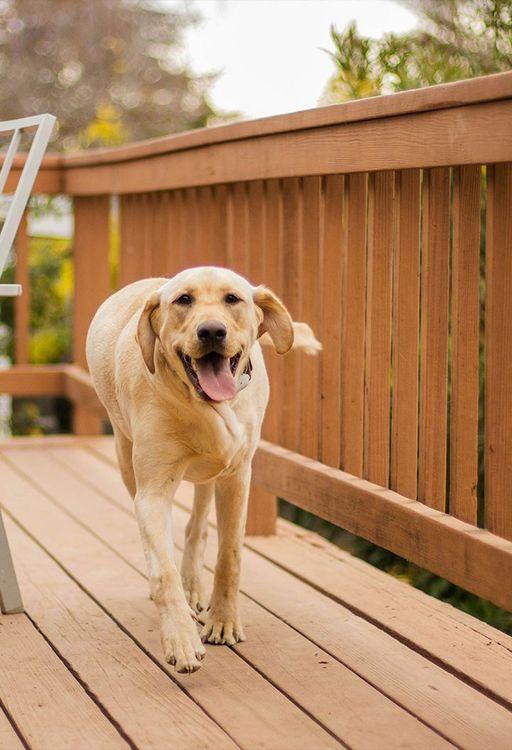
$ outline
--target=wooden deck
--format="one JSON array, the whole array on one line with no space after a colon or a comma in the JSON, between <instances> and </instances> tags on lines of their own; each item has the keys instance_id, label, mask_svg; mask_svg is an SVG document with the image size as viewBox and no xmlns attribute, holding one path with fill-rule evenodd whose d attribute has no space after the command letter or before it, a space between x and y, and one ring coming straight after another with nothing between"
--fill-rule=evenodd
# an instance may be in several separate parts
<instances>
[{"instance_id":1,"label":"wooden deck","mask_svg":"<svg viewBox=\"0 0 512 750\"><path fill-rule=\"evenodd\" d=\"M276 537L248 537L243 568L242 603L248 641L234 648L209 646L203 668L191 677L175 674L162 658L155 607L148 597L144 560L130 501L117 473L111 438L49 438L6 441L0 447L0 499L27 614L0 617L0 749L31 748L45 750L141 748L184 750L234 748L277 750L320 750L339 747L381 750L450 748L508 750L512 745L512 638L356 560L315 535L280 521ZM181 552L191 488L184 485L174 515L178 557ZM209 536L206 576L211 580L215 557L215 534Z\"/></svg>"}]
</instances>

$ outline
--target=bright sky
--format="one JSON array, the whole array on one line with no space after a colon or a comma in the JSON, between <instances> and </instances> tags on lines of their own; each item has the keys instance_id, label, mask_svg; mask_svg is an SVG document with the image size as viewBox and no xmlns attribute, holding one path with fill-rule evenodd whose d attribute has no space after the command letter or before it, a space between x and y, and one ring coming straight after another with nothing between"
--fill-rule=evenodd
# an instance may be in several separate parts
<instances>
[{"instance_id":1,"label":"bright sky","mask_svg":"<svg viewBox=\"0 0 512 750\"><path fill-rule=\"evenodd\" d=\"M394 0L159 0L164 5L188 5L198 10L204 19L200 25L188 32L186 40L189 59L195 72L218 71L222 73L213 90L213 102L220 109L241 111L245 117L258 117L315 107L334 68L331 59L321 48L331 49L329 30L332 23L340 30L353 19L357 22L359 32L376 38L386 32L403 32L415 27L416 16Z\"/></svg>"}]
</instances>

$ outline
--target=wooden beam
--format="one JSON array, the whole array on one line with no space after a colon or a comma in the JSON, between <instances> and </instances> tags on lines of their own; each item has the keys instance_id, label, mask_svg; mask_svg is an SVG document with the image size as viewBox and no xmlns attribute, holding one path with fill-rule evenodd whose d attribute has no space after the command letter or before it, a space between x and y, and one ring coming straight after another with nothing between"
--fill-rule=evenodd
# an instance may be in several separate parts
<instances>
[{"instance_id":1,"label":"wooden beam","mask_svg":"<svg viewBox=\"0 0 512 750\"><path fill-rule=\"evenodd\" d=\"M68 162L64 176L64 191L73 195L93 195L109 193L127 194L249 180L457 165L506 162L512 160L512 140L510 136L510 122L512 114L512 99L501 101L339 124L204 145L132 160L73 167Z\"/></svg>"},{"instance_id":2,"label":"wooden beam","mask_svg":"<svg viewBox=\"0 0 512 750\"><path fill-rule=\"evenodd\" d=\"M63 396L64 386L63 365L14 365L6 370L0 370L0 393L18 397L37 396Z\"/></svg>"},{"instance_id":3,"label":"wooden beam","mask_svg":"<svg viewBox=\"0 0 512 750\"><path fill-rule=\"evenodd\" d=\"M126 144L116 148L93 149L62 156L62 164L67 168L116 163L157 156L161 154L185 150L202 146L271 135L349 123L457 107L512 98L512 71L473 79L427 87L394 94L368 98L296 112L194 130L139 142Z\"/></svg>"},{"instance_id":4,"label":"wooden beam","mask_svg":"<svg viewBox=\"0 0 512 750\"><path fill-rule=\"evenodd\" d=\"M416 501L409 500L394 492L262 440L253 463L253 480L266 490L353 533L364 537L480 596L508 610L512 610L512 543L485 530L477 528Z\"/></svg>"},{"instance_id":5,"label":"wooden beam","mask_svg":"<svg viewBox=\"0 0 512 750\"><path fill-rule=\"evenodd\" d=\"M98 398L95 391L90 374L82 368L76 365L64 365L64 389L63 393L69 400L103 419L107 418L105 410Z\"/></svg>"}]
</instances>

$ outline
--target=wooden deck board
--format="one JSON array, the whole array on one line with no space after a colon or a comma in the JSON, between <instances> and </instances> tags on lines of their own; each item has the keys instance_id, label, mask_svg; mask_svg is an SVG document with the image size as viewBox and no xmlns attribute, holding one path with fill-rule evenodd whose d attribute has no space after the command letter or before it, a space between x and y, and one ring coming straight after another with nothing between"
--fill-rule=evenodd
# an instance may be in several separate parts
<instances>
[{"instance_id":1,"label":"wooden deck board","mask_svg":"<svg viewBox=\"0 0 512 750\"><path fill-rule=\"evenodd\" d=\"M249 631L255 634L235 650L248 662L330 731L352 747L375 747L379 737L394 728L400 735L399 747L448 747L447 743L352 671L295 630L257 604L246 595L243 599L244 612ZM36 467L38 476L46 461L45 487L51 490L52 497L84 526L95 533L100 531L104 541L132 566L143 573L145 566L134 521L112 504L99 516L97 503L105 503L63 470L62 464L48 462L53 455L61 456L71 452L66 448L60 452L56 450L46 451L42 457L32 450L27 456L32 472ZM186 516L182 509L175 508L174 519L177 541L177 558L180 559ZM83 455L84 468L88 469L88 474L110 472L111 468L94 465L97 459ZM211 590L215 551L214 540L210 539L206 580ZM17 454L7 458L23 467L23 457ZM344 703L344 712L332 712L332 706ZM370 731L368 727L368 714L373 719Z\"/></svg>"},{"instance_id":2,"label":"wooden deck board","mask_svg":"<svg viewBox=\"0 0 512 750\"><path fill-rule=\"evenodd\" d=\"M136 748L181 747L235 747L289 750L340 747L386 750L390 748L509 748L512 728L511 638L412 589L336 549L318 537L280 521L277 537L248 537L244 561L242 606L249 640L235 648L209 647L204 667L193 676L176 675L162 660L155 606L148 600L144 560L129 499L114 468L115 457L111 438L4 442L0 448L0 504L6 509L6 523L28 613L42 633L26 620L46 648L44 636L64 661L53 654L71 682L125 747L125 735ZM184 486L174 513L178 554L180 558L190 487ZM216 548L215 534L210 534L206 557L206 581L211 584ZM4 734L20 744L10 723L0 722L0 745ZM30 747L59 747L48 743L41 737ZM18 723L5 699L0 678L0 700ZM35 718L25 709L25 732ZM81 687L87 683L96 703Z\"/></svg>"}]
</instances>

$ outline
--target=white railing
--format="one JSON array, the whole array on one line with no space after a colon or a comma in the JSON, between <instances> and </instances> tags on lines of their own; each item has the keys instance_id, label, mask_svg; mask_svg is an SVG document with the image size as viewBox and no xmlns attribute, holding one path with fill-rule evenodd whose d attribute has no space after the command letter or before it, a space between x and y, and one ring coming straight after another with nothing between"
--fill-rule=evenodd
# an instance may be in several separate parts
<instances>
[{"instance_id":1,"label":"white railing","mask_svg":"<svg viewBox=\"0 0 512 750\"><path fill-rule=\"evenodd\" d=\"M4 195L4 190L20 143L22 130L36 128L30 149L27 155L22 172L10 203L0 235L0 278L2 274L28 200L52 131L55 123L55 117L49 113L36 116L0 122L0 134L12 132L12 136L4 158L0 173L0 195ZM21 286L17 284L0 284L0 296L16 296L21 294Z\"/></svg>"}]
</instances>

